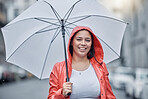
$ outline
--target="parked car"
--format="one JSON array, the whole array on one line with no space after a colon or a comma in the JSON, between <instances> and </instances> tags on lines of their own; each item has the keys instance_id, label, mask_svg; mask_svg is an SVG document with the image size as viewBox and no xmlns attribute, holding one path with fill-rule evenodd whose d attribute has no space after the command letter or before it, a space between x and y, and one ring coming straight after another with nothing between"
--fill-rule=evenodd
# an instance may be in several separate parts
<instances>
[{"instance_id":1,"label":"parked car","mask_svg":"<svg viewBox=\"0 0 148 99\"><path fill-rule=\"evenodd\" d=\"M129 96L133 97L134 98L141 98L142 92L144 87L143 87L148 80L148 69L144 68L137 68L135 71L134 76L133 74L134 79L130 81L130 82L126 84L125 91L126 95Z\"/></svg>"},{"instance_id":2,"label":"parked car","mask_svg":"<svg viewBox=\"0 0 148 99\"><path fill-rule=\"evenodd\" d=\"M13 81L15 80L14 73L12 73L8 67L4 65L0 65L0 82L2 83L6 82Z\"/></svg>"},{"instance_id":3,"label":"parked car","mask_svg":"<svg viewBox=\"0 0 148 99\"><path fill-rule=\"evenodd\" d=\"M142 92L142 96L141 94L142 98L143 99L147 99L148 97L148 80L144 85L142 89L143 89ZM148 75L147 74L147 76L148 76Z\"/></svg>"},{"instance_id":4,"label":"parked car","mask_svg":"<svg viewBox=\"0 0 148 99\"><path fill-rule=\"evenodd\" d=\"M16 75L14 76L18 76L15 78L19 78L22 79L27 78L27 71L26 71L23 69L19 67L14 65L10 65L9 67L10 71L14 73Z\"/></svg>"},{"instance_id":5,"label":"parked car","mask_svg":"<svg viewBox=\"0 0 148 99\"><path fill-rule=\"evenodd\" d=\"M2 66L0 66L0 83L2 83L3 79L3 74L6 70L7 69Z\"/></svg>"},{"instance_id":6,"label":"parked car","mask_svg":"<svg viewBox=\"0 0 148 99\"><path fill-rule=\"evenodd\" d=\"M27 78L27 71L23 70L25 69L18 68L18 71L17 71L19 78L23 79Z\"/></svg>"},{"instance_id":7,"label":"parked car","mask_svg":"<svg viewBox=\"0 0 148 99\"><path fill-rule=\"evenodd\" d=\"M121 66L123 67L120 66L119 68L118 66L112 75L114 75L112 77L112 81L111 79L113 88L118 89L125 89L125 87L126 83L127 83L132 79L133 79L132 73L133 75L133 69L130 67L125 67Z\"/></svg>"}]
</instances>

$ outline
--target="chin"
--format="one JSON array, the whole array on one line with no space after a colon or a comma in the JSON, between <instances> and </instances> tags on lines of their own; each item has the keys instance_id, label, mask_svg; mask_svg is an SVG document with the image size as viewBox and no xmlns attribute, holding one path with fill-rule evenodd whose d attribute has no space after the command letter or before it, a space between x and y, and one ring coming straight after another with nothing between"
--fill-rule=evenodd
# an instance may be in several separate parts
<instances>
[{"instance_id":1,"label":"chin","mask_svg":"<svg viewBox=\"0 0 148 99\"><path fill-rule=\"evenodd\" d=\"M79 54L80 57L87 57L87 54Z\"/></svg>"}]
</instances>

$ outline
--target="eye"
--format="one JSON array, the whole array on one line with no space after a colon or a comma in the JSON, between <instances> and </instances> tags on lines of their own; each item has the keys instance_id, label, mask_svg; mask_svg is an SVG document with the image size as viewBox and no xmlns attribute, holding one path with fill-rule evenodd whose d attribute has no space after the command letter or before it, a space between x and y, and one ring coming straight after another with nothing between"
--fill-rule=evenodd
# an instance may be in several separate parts
<instances>
[{"instance_id":1,"label":"eye","mask_svg":"<svg viewBox=\"0 0 148 99\"><path fill-rule=\"evenodd\" d=\"M84 40L87 42L88 42L92 41L89 39Z\"/></svg>"},{"instance_id":2,"label":"eye","mask_svg":"<svg viewBox=\"0 0 148 99\"><path fill-rule=\"evenodd\" d=\"M83 39L80 38L76 38L77 41L81 41Z\"/></svg>"}]
</instances>

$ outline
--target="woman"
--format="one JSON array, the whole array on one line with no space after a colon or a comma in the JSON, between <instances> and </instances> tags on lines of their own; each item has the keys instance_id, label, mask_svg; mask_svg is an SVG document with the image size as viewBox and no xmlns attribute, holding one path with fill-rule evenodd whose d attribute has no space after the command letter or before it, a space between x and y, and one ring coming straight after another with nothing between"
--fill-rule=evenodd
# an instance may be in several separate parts
<instances>
[{"instance_id":1,"label":"woman","mask_svg":"<svg viewBox=\"0 0 148 99\"><path fill-rule=\"evenodd\" d=\"M106 67L105 63L103 61L103 57L104 55L103 50L101 44L90 28L83 26L78 26L73 29L73 30L69 40L68 47L68 61L67 59L68 65L68 70L69 70L68 74L70 78L70 82L66 82L66 76L65 61L56 63L50 75L49 84L50 82L50 87L49 92L48 99L78 99L82 98L99 99L116 99L112 91L111 86L109 82L108 75L109 74ZM70 97L66 94L71 93Z\"/></svg>"}]
</instances>

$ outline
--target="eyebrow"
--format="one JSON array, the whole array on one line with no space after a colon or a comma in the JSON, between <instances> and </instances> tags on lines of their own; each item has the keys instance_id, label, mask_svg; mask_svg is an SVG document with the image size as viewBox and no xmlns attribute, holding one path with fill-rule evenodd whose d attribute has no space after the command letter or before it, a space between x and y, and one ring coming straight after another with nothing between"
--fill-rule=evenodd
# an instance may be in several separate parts
<instances>
[{"instance_id":1,"label":"eyebrow","mask_svg":"<svg viewBox=\"0 0 148 99\"><path fill-rule=\"evenodd\" d=\"M90 37L86 37L85 39L92 39ZM83 38L79 36L77 37L75 38Z\"/></svg>"}]
</instances>

